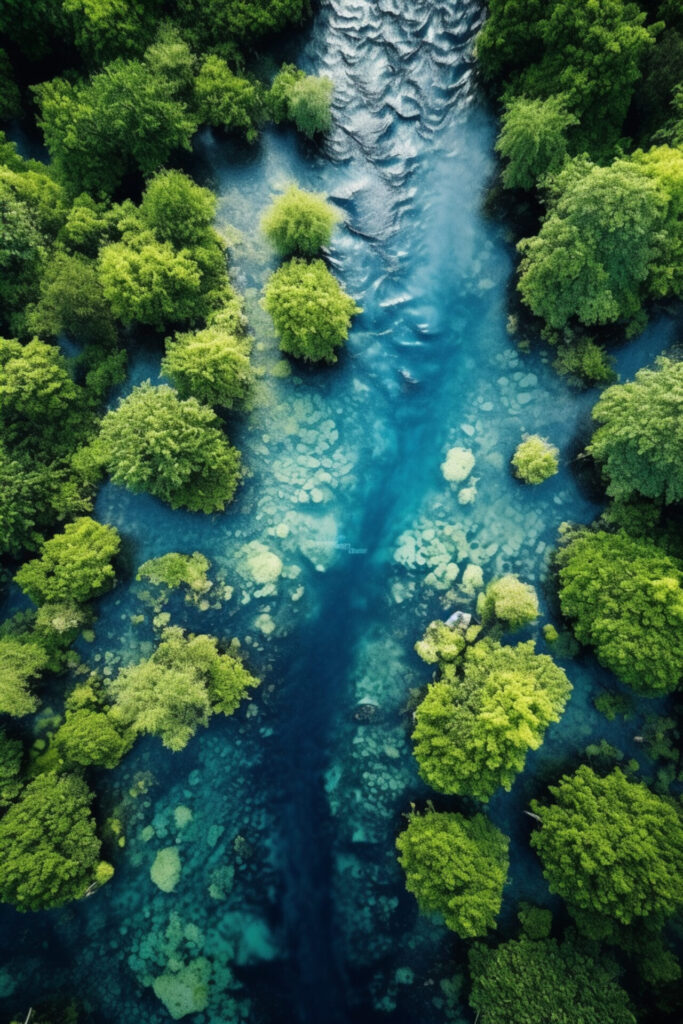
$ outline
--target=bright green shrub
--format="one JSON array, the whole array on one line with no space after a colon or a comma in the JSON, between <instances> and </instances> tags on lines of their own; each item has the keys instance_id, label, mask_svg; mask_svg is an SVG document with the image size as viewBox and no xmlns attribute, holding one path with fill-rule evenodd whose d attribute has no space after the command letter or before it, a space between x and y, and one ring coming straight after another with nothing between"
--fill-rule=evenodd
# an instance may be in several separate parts
<instances>
[{"instance_id":1,"label":"bright green shrub","mask_svg":"<svg viewBox=\"0 0 683 1024\"><path fill-rule=\"evenodd\" d=\"M563 614L573 621L573 630L579 642L594 646L599 661L637 691L656 696L677 688L683 673L683 566L648 539L632 537L622 531L615 534L582 531L573 535L557 557L559 568L559 597Z\"/></svg>"},{"instance_id":2,"label":"bright green shrub","mask_svg":"<svg viewBox=\"0 0 683 1024\"><path fill-rule=\"evenodd\" d=\"M24 443L33 450L43 448L52 443L57 423L60 433L66 429L76 429L79 404L83 402L82 390L70 377L65 359L59 348L35 338L23 346L19 341L0 339L0 425L5 444Z\"/></svg>"},{"instance_id":3,"label":"bright green shrub","mask_svg":"<svg viewBox=\"0 0 683 1024\"><path fill-rule=\"evenodd\" d=\"M145 579L156 585L163 585L172 590L176 589L184 583L197 592L204 592L211 586L206 574L211 566L209 560L199 552L194 552L191 556L175 552L170 552L162 556L149 560L142 564L138 570L136 577L138 581Z\"/></svg>"},{"instance_id":4,"label":"bright green shrub","mask_svg":"<svg viewBox=\"0 0 683 1024\"><path fill-rule=\"evenodd\" d=\"M295 258L282 266L269 278L264 291L263 305L272 318L279 337L281 350L297 358L313 362L336 362L337 358L335 350L343 345L348 336L352 317L363 310L345 292L321 260L314 260L310 263Z\"/></svg>"},{"instance_id":5,"label":"bright green shrub","mask_svg":"<svg viewBox=\"0 0 683 1024\"><path fill-rule=\"evenodd\" d=\"M533 622L539 615L538 597L533 586L523 583L515 574L508 574L488 584L485 592L479 596L477 609L484 625L497 624L506 631L516 631Z\"/></svg>"},{"instance_id":6,"label":"bright green shrub","mask_svg":"<svg viewBox=\"0 0 683 1024\"><path fill-rule=\"evenodd\" d=\"M333 82L327 77L309 76L293 65L284 64L273 81L268 98L268 103L273 119L276 123L286 120L292 121L301 132L310 138L329 131L332 125L331 112L331 101L334 90Z\"/></svg>"},{"instance_id":7,"label":"bright green shrub","mask_svg":"<svg viewBox=\"0 0 683 1024\"><path fill-rule=\"evenodd\" d=\"M415 650L419 657L428 664L456 662L465 649L466 645L465 637L461 630L450 628L444 621L436 620L429 624L422 639L415 644Z\"/></svg>"},{"instance_id":8,"label":"bright green shrub","mask_svg":"<svg viewBox=\"0 0 683 1024\"><path fill-rule=\"evenodd\" d=\"M554 802L546 807L533 800L530 807L542 818L542 827L533 833L530 841L540 856L551 891L560 894L570 905L608 917L626 925L655 916L670 916L683 902L683 824L680 813L673 803L652 793L643 783L629 781L618 768L602 779L584 764L571 776L564 776L556 786L550 787Z\"/></svg>"},{"instance_id":9,"label":"bright green shrub","mask_svg":"<svg viewBox=\"0 0 683 1024\"><path fill-rule=\"evenodd\" d=\"M549 656L536 654L532 641L509 648L485 639L467 648L459 672L432 684L415 712L414 751L423 779L437 791L488 800L500 786L509 791L518 773L523 770L528 751L541 747L547 726L560 719L572 688L566 675Z\"/></svg>"},{"instance_id":10,"label":"bright green shrub","mask_svg":"<svg viewBox=\"0 0 683 1024\"><path fill-rule=\"evenodd\" d=\"M260 125L264 117L265 109L264 91L260 83L236 76L222 58L214 54L209 54L200 66L194 87L195 104L201 122L229 131L242 134L248 142L254 142L258 137Z\"/></svg>"},{"instance_id":11,"label":"bright green shrub","mask_svg":"<svg viewBox=\"0 0 683 1024\"><path fill-rule=\"evenodd\" d=\"M489 928L494 928L502 901L502 894L508 871L508 839L481 814L468 819L459 814L428 811L423 815L412 813L408 819L408 826L396 839L400 862L406 874L406 888L416 896L421 912L442 914L446 925L463 939L485 935Z\"/></svg>"},{"instance_id":12,"label":"bright green shrub","mask_svg":"<svg viewBox=\"0 0 683 1024\"><path fill-rule=\"evenodd\" d=\"M529 484L538 484L558 473L558 461L559 449L538 435L525 436L516 449L512 459L512 464L517 478Z\"/></svg>"},{"instance_id":13,"label":"bright green shrub","mask_svg":"<svg viewBox=\"0 0 683 1024\"><path fill-rule=\"evenodd\" d=\"M495 147L506 162L502 174L504 188L533 189L546 175L553 174L560 170L567 156L566 130L578 122L576 116L567 111L562 96L553 95L544 100L518 97L508 101L502 121L502 128Z\"/></svg>"},{"instance_id":14,"label":"bright green shrub","mask_svg":"<svg viewBox=\"0 0 683 1024\"><path fill-rule=\"evenodd\" d=\"M662 359L655 370L645 368L638 371L633 382L613 386L603 392L593 410L592 417L600 424L587 449L601 465L608 482L607 493L617 500L627 500L635 494L672 503L683 499L683 463L681 457L683 450L683 363Z\"/></svg>"},{"instance_id":15,"label":"bright green shrub","mask_svg":"<svg viewBox=\"0 0 683 1024\"><path fill-rule=\"evenodd\" d=\"M308 192L291 184L283 194L276 198L261 220L261 227L279 256L285 258L295 255L310 257L316 256L321 249L329 246L333 229L340 219L340 212L325 200L324 195Z\"/></svg>"},{"instance_id":16,"label":"bright green shrub","mask_svg":"<svg viewBox=\"0 0 683 1024\"><path fill-rule=\"evenodd\" d=\"M99 523L88 517L83 517L65 526L64 531L43 544L39 557L24 564L17 573L15 579L24 592L37 604L49 602L66 602L83 603L100 594L114 584L115 572L112 563L120 547L120 536L114 527Z\"/></svg>"},{"instance_id":17,"label":"bright green shrub","mask_svg":"<svg viewBox=\"0 0 683 1024\"><path fill-rule=\"evenodd\" d=\"M61 758L69 765L78 765L86 767L92 765L111 769L115 767L130 748L133 736L123 734L115 727L111 715L86 708L82 708L67 713L65 721L56 732L53 741L56 750Z\"/></svg>"},{"instance_id":18,"label":"bright green shrub","mask_svg":"<svg viewBox=\"0 0 683 1024\"><path fill-rule=\"evenodd\" d=\"M95 822L89 809L93 796L80 777L49 772L39 776L27 785L19 800L12 805L0 821L0 845L4 852L0 864L0 900L13 904L20 911L52 908L81 897L94 881L99 861L100 843L95 832Z\"/></svg>"},{"instance_id":19,"label":"bright green shrub","mask_svg":"<svg viewBox=\"0 0 683 1024\"><path fill-rule=\"evenodd\" d=\"M48 665L49 657L44 648L37 643L9 636L0 636L0 713L7 714L13 717L21 717L34 712L38 706L37 698L30 692L30 680L36 678Z\"/></svg>"},{"instance_id":20,"label":"bright green shrub","mask_svg":"<svg viewBox=\"0 0 683 1024\"><path fill-rule=\"evenodd\" d=\"M224 407L229 409L246 404L254 383L254 373L250 360L251 341L248 337L232 334L218 326L210 326L198 332L177 334L166 342L166 353L162 361L162 371L176 386L182 397L190 396L207 405Z\"/></svg>"},{"instance_id":21,"label":"bright green shrub","mask_svg":"<svg viewBox=\"0 0 683 1024\"><path fill-rule=\"evenodd\" d=\"M212 512L223 509L233 498L241 476L240 452L230 446L219 428L219 420L212 411L191 398L184 401L168 386L153 387L146 381L123 399L116 410L111 411L103 418L99 442L102 457L113 481L135 492L145 491L169 503L173 508L184 507L194 511Z\"/></svg>"},{"instance_id":22,"label":"bright green shrub","mask_svg":"<svg viewBox=\"0 0 683 1024\"><path fill-rule=\"evenodd\" d=\"M147 183L139 208L139 217L144 228L151 229L159 241L168 242L176 249L200 245L205 241L216 213L216 196L209 190L201 187L185 174L177 170L162 170Z\"/></svg>"}]
</instances>

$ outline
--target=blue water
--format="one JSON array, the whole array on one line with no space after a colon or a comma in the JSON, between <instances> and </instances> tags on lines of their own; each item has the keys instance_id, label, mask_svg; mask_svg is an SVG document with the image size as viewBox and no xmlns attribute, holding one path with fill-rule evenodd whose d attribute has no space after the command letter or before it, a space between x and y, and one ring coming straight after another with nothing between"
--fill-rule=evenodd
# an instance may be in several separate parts
<instances>
[{"instance_id":1,"label":"blue water","mask_svg":"<svg viewBox=\"0 0 683 1024\"><path fill-rule=\"evenodd\" d=\"M165 603L153 589L126 579L100 602L95 641L78 646L83 660L107 674L151 652L160 612L189 629L240 639L248 663L265 680L250 704L229 720L217 719L180 754L169 754L152 738L138 744L119 769L96 778L100 819L115 815L125 824L126 846L106 851L117 867L114 880L92 898L47 915L2 914L0 1006L14 1014L56 989L78 994L93 1024L159 1024L171 1018L150 988L155 977L198 961L209 977L208 1008L185 1017L191 1024L393 1022L471 1020L455 979L463 970L463 947L438 923L418 916L395 861L393 842L411 802L427 798L410 753L409 694L431 676L411 648L431 618L474 603L472 565L488 580L508 570L543 588L557 527L564 520L591 521L601 506L578 484L572 461L587 437L594 393L575 394L538 355L522 355L506 332L506 294L514 258L499 226L482 215L482 200L493 173L494 122L478 98L470 46L483 17L479 4L425 0L323 2L299 60L307 68L335 79L335 128L323 151L312 151L288 131L270 130L248 154L208 132L197 140L192 171L220 194L218 225L228 240L234 281L246 297L259 375L253 411L227 425L251 473L229 511L209 517L176 511L106 483L97 498L96 515L121 530L131 574L140 562L171 550L201 551L211 560L211 590L191 601L178 594ZM336 368L287 372L257 296L273 261L257 224L272 192L291 180L328 194L345 213L328 256L335 272L364 309ZM591 693L608 678L589 657L565 666L576 688L566 714L510 793L494 797L490 815L514 837L504 926L517 899L548 899L536 860L528 849L527 800L603 734L630 754L629 727L607 724L592 710ZM540 432L561 448L562 466L556 478L533 490L513 481L507 464L523 432ZM629 375L673 341L674 324L663 317L618 356L621 370ZM155 888L148 873L158 849L178 844L182 865L181 881L170 895ZM439 467L454 444L472 451L477 464L459 490L446 482ZM140 340L124 391L143 379L158 379L160 351ZM277 555L275 579L253 578L253 566L265 552Z\"/></svg>"}]
</instances>

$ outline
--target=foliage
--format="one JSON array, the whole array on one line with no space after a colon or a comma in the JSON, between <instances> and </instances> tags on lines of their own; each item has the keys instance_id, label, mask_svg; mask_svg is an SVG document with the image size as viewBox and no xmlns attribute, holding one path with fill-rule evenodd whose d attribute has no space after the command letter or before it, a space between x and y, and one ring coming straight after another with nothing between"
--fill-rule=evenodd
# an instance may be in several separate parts
<instances>
[{"instance_id":1,"label":"foliage","mask_svg":"<svg viewBox=\"0 0 683 1024\"><path fill-rule=\"evenodd\" d=\"M484 625L499 624L505 631L516 631L533 622L539 615L538 597L533 586L524 583L514 574L507 574L488 585L484 594L480 595L477 609Z\"/></svg>"},{"instance_id":2,"label":"foliage","mask_svg":"<svg viewBox=\"0 0 683 1024\"><path fill-rule=\"evenodd\" d=\"M107 346L116 341L116 331L111 312L103 292L95 262L83 255L57 252L50 261L40 281L40 294L36 304L27 314L28 329L39 335L56 336L64 332L79 341Z\"/></svg>"},{"instance_id":3,"label":"foliage","mask_svg":"<svg viewBox=\"0 0 683 1024\"><path fill-rule=\"evenodd\" d=\"M572 379L580 385L608 384L613 382L616 378L612 363L604 348L591 339L581 336L577 337L569 336L564 344L558 345L557 355L553 365L559 373Z\"/></svg>"},{"instance_id":4,"label":"foliage","mask_svg":"<svg viewBox=\"0 0 683 1024\"><path fill-rule=\"evenodd\" d=\"M154 387L147 381L135 389L103 418L99 443L103 460L114 481L135 492L145 491L170 503L173 508L184 507L194 511L212 512L223 509L234 496L240 477L240 454L230 446L219 428L219 421L213 412L193 399L182 400L167 386Z\"/></svg>"},{"instance_id":5,"label":"foliage","mask_svg":"<svg viewBox=\"0 0 683 1024\"><path fill-rule=\"evenodd\" d=\"M562 96L551 96L544 100L518 97L508 101L502 121L502 128L495 148L507 162L502 173L502 180L505 188L533 189L546 175L557 173L562 167L567 156L567 128L579 122L576 116L568 112Z\"/></svg>"},{"instance_id":6,"label":"foliage","mask_svg":"<svg viewBox=\"0 0 683 1024\"><path fill-rule=\"evenodd\" d=\"M638 371L633 382L613 386L603 392L593 410L593 418L600 424L587 449L601 464L608 481L608 494L618 500L627 500L635 494L672 503L683 499L683 466L680 461L683 448L683 363L661 358L655 370L645 368Z\"/></svg>"},{"instance_id":7,"label":"foliage","mask_svg":"<svg viewBox=\"0 0 683 1024\"><path fill-rule=\"evenodd\" d=\"M340 219L340 213L336 208L327 202L322 194L307 192L291 184L283 194L276 198L262 219L261 227L279 256L285 258L295 255L310 257L316 256L322 248L329 246L333 229Z\"/></svg>"},{"instance_id":8,"label":"foliage","mask_svg":"<svg viewBox=\"0 0 683 1024\"><path fill-rule=\"evenodd\" d=\"M49 658L47 652L38 643L10 636L0 636L0 712L15 717L21 717L35 711L39 702L30 691L29 681L38 676L47 666Z\"/></svg>"},{"instance_id":9,"label":"foliage","mask_svg":"<svg viewBox=\"0 0 683 1024\"><path fill-rule=\"evenodd\" d=\"M4 851L0 865L0 898L23 911L56 907L72 899L82 897L94 879L99 859L100 844L95 833L95 822L90 812L92 796L85 783L79 777L51 772L40 775L28 784L18 801L11 806L0 822L0 845Z\"/></svg>"},{"instance_id":10,"label":"foliage","mask_svg":"<svg viewBox=\"0 0 683 1024\"><path fill-rule=\"evenodd\" d=\"M636 1024L627 995L615 979L615 966L607 959L587 955L574 944L567 941L561 944L551 937L535 941L523 937L502 943L495 949L477 943L469 953L469 965L473 983L469 1001L472 1008L489 1024L554 1024Z\"/></svg>"},{"instance_id":11,"label":"foliage","mask_svg":"<svg viewBox=\"0 0 683 1024\"><path fill-rule=\"evenodd\" d=\"M43 448L54 433L56 423L60 423L60 430L72 429L79 418L78 406L82 401L82 391L70 377L66 362L59 348L35 338L23 346L19 341L0 339L0 423L5 443L16 444L22 442L34 449Z\"/></svg>"},{"instance_id":12,"label":"foliage","mask_svg":"<svg viewBox=\"0 0 683 1024\"><path fill-rule=\"evenodd\" d=\"M429 623L422 639L416 643L415 650L419 657L428 664L445 663L450 663L458 660L465 648L466 642L464 634L459 629L452 629L444 621L436 620Z\"/></svg>"},{"instance_id":13,"label":"foliage","mask_svg":"<svg viewBox=\"0 0 683 1024\"><path fill-rule=\"evenodd\" d=\"M282 30L288 26L299 24L310 11L308 0L177 0L177 7L182 26L186 27L201 48L214 46L218 40L232 40L242 43L251 42L262 37Z\"/></svg>"},{"instance_id":14,"label":"foliage","mask_svg":"<svg viewBox=\"0 0 683 1024\"><path fill-rule=\"evenodd\" d=\"M527 435L516 449L512 459L512 464L517 478L529 484L540 484L558 472L558 463L559 449L538 435Z\"/></svg>"},{"instance_id":15,"label":"foliage","mask_svg":"<svg viewBox=\"0 0 683 1024\"><path fill-rule=\"evenodd\" d=\"M580 642L594 646L599 661L637 691L652 695L664 694L676 688L683 672L683 566L648 539L631 537L623 531L614 534L583 531L570 535L567 545L558 553L560 605L565 616L573 620L574 633Z\"/></svg>"},{"instance_id":16,"label":"foliage","mask_svg":"<svg viewBox=\"0 0 683 1024\"><path fill-rule=\"evenodd\" d=\"M112 562L120 547L120 537L114 527L98 523L89 517L83 517L67 525L62 532L44 543L39 557L24 564L17 573L15 579L24 592L38 605L48 602L69 602L82 603L100 594L112 585L115 579L115 573Z\"/></svg>"},{"instance_id":17,"label":"foliage","mask_svg":"<svg viewBox=\"0 0 683 1024\"><path fill-rule=\"evenodd\" d=\"M334 90L333 82L327 77L308 76L293 65L284 64L273 81L268 98L268 103L273 119L276 123L286 120L292 121L301 132L310 138L329 131L332 125L331 112L331 101Z\"/></svg>"},{"instance_id":18,"label":"foliage","mask_svg":"<svg viewBox=\"0 0 683 1024\"><path fill-rule=\"evenodd\" d=\"M555 181L556 199L552 204L538 235L521 241L518 246L522 257L518 287L525 304L552 328L560 329L577 319L583 326L631 320L639 314L648 276L657 253L658 237L664 222L666 199L656 181L635 163L618 159L608 167L580 163L570 164Z\"/></svg>"},{"instance_id":19,"label":"foliage","mask_svg":"<svg viewBox=\"0 0 683 1024\"><path fill-rule=\"evenodd\" d=\"M212 192L199 186L187 175L177 170L162 170L147 183L139 209L139 215L143 227L152 230L160 242L168 242L176 249L199 245L205 242L216 211L216 198Z\"/></svg>"},{"instance_id":20,"label":"foliage","mask_svg":"<svg viewBox=\"0 0 683 1024\"><path fill-rule=\"evenodd\" d=\"M263 306L272 318L279 337L281 350L297 358L313 362L337 362L335 350L343 345L348 336L352 316L362 311L352 298L346 294L322 261L317 259L309 263L295 257L269 277L264 292Z\"/></svg>"},{"instance_id":21,"label":"foliage","mask_svg":"<svg viewBox=\"0 0 683 1024\"><path fill-rule=\"evenodd\" d=\"M138 54L152 35L155 22L160 13L161 0L145 0L144 4L136 0L63 0L62 6L65 12L71 15L71 22L75 43L87 60L98 65L115 56Z\"/></svg>"},{"instance_id":22,"label":"foliage","mask_svg":"<svg viewBox=\"0 0 683 1024\"><path fill-rule=\"evenodd\" d=\"M217 710L229 715L235 710L250 688L259 684L233 657L218 652L215 638L205 635L185 637L181 628L171 626L162 633L162 641L151 658L121 671L108 685L116 701L111 712L114 721L129 728L136 733L149 733L160 736L164 745L173 751L183 749L200 726L206 726L211 713Z\"/></svg>"},{"instance_id":23,"label":"foliage","mask_svg":"<svg viewBox=\"0 0 683 1024\"><path fill-rule=\"evenodd\" d=\"M121 733L115 726L111 716L106 713L86 708L82 708L67 713L65 721L56 732L53 741L55 748L60 756L67 764L85 766L95 765L111 769L117 765L130 747L132 737Z\"/></svg>"},{"instance_id":24,"label":"foliage","mask_svg":"<svg viewBox=\"0 0 683 1024\"><path fill-rule=\"evenodd\" d=\"M246 404L253 385L254 375L250 360L251 341L248 337L236 335L217 326L210 326L198 332L177 334L174 339L166 341L166 354L162 362L162 371L176 386L182 397L191 396L208 405L224 407L229 409Z\"/></svg>"},{"instance_id":25,"label":"foliage","mask_svg":"<svg viewBox=\"0 0 683 1024\"><path fill-rule=\"evenodd\" d=\"M488 928L494 928L501 905L503 888L507 877L509 840L480 813L469 819L454 813L439 813L429 809L423 816L413 812L408 818L408 826L396 839L400 863L406 872L406 888L416 896L421 912L442 914L446 925L463 939L485 935Z\"/></svg>"},{"instance_id":26,"label":"foliage","mask_svg":"<svg viewBox=\"0 0 683 1024\"><path fill-rule=\"evenodd\" d=\"M175 552L170 552L162 556L147 561L140 566L136 576L136 580L149 579L151 583L158 585L162 584L172 590L176 589L183 584L188 585L192 590L203 592L208 589L210 585L206 575L210 567L210 562L201 552L194 552L191 556Z\"/></svg>"},{"instance_id":27,"label":"foliage","mask_svg":"<svg viewBox=\"0 0 683 1024\"><path fill-rule=\"evenodd\" d=\"M199 118L204 123L242 134L248 142L254 142L258 137L260 123L264 118L265 104L263 89L260 83L235 75L224 60L215 54L210 54L203 61L199 69L194 87L194 97Z\"/></svg>"},{"instance_id":28,"label":"foliage","mask_svg":"<svg viewBox=\"0 0 683 1024\"><path fill-rule=\"evenodd\" d=\"M674 803L652 794L642 782L629 782L618 767L603 779L583 764L572 776L564 776L556 786L549 788L554 800L547 808L532 800L531 809L542 817L542 827L532 835L531 842L539 854L551 891L559 893L570 905L608 917L627 925L637 920L672 914L683 901L683 821Z\"/></svg>"},{"instance_id":29,"label":"foliage","mask_svg":"<svg viewBox=\"0 0 683 1024\"><path fill-rule=\"evenodd\" d=\"M179 95L179 84L142 61L116 59L87 81L74 83L60 77L33 87L39 110L38 124L42 128L46 145L60 177L75 194L83 191L112 193L127 173L136 170L146 177L160 168L176 148L190 149L190 141L197 128L197 121Z\"/></svg>"},{"instance_id":30,"label":"foliage","mask_svg":"<svg viewBox=\"0 0 683 1024\"><path fill-rule=\"evenodd\" d=\"M4 121L20 115L21 109L20 93L13 77L12 68L5 49L0 49L0 120Z\"/></svg>"},{"instance_id":31,"label":"foliage","mask_svg":"<svg viewBox=\"0 0 683 1024\"><path fill-rule=\"evenodd\" d=\"M23 756L23 747L20 741L9 737L4 729L0 728L0 808L6 807L14 800L21 790L21 767Z\"/></svg>"},{"instance_id":32,"label":"foliage","mask_svg":"<svg viewBox=\"0 0 683 1024\"><path fill-rule=\"evenodd\" d=\"M501 785L508 791L524 766L528 750L540 748L548 724L559 721L572 688L564 672L549 656L536 654L532 641L509 648L485 639L466 649L461 670L430 685L426 695L415 712L414 749L422 777L438 792L468 796L487 801Z\"/></svg>"}]
</instances>

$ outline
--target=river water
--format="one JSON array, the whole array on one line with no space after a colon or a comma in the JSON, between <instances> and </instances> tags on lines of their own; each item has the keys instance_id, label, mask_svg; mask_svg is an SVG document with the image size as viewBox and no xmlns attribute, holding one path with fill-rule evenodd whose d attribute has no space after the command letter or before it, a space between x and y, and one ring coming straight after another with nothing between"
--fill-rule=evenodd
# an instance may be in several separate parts
<instances>
[{"instance_id":1,"label":"river water","mask_svg":"<svg viewBox=\"0 0 683 1024\"><path fill-rule=\"evenodd\" d=\"M156 978L194 1024L337 1024L470 1019L460 987L465 949L437 922L419 917L395 861L394 842L404 812L430 795L418 778L409 745L411 696L431 675L411 650L429 620L457 608L472 609L478 582L512 570L542 589L559 522L591 520L600 506L578 484L571 462L586 438L595 393L573 394L538 355L521 355L506 332L506 295L513 261L500 227L481 212L493 171L494 121L478 98L471 44L484 16L480 5L459 0L324 0L298 61L335 81L334 129L323 150L312 152L288 130L269 130L248 154L207 132L196 144L192 170L220 194L219 223L228 240L235 283L246 297L259 376L253 411L227 425L251 472L232 508L212 517L172 511L155 500L105 484L95 512L123 534L130 576L101 601L94 642L79 645L84 661L108 674L149 653L164 622L240 640L248 663L265 680L251 703L229 720L216 720L180 754L169 754L155 739L141 741L119 768L96 779L99 816L123 822L126 846L107 845L116 878L92 898L50 914L3 913L0 1006L14 1013L56 989L79 995L93 1024L160 1024L170 1017L152 988ZM335 272L363 308L337 367L310 371L284 363L257 297L273 262L257 223L273 192L291 180L329 195L345 213L328 257ZM565 665L575 687L567 712L510 793L494 797L488 811L512 835L511 871L501 923L507 928L516 899L548 900L522 812L529 797L602 735L628 751L628 738L593 712L590 693L607 678L589 658ZM205 594L164 596L133 580L137 564L173 549L209 557L211 587ZM539 488L523 488L509 474L508 461L523 432L541 432L561 448L562 469ZM621 373L630 374L673 341L673 324L662 319L618 357ZM158 850L177 846L183 871L173 893L161 892L148 874ZM134 344L126 390L159 372L159 349L142 339ZM472 451L476 466L458 488L447 483L439 467L454 444Z\"/></svg>"}]
</instances>

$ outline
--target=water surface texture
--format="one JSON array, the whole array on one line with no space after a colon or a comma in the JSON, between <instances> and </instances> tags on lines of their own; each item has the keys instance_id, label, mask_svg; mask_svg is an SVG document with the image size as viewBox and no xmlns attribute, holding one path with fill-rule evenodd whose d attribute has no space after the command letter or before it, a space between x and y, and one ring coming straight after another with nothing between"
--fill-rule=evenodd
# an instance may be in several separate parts
<instances>
[{"instance_id":1,"label":"water surface texture","mask_svg":"<svg viewBox=\"0 0 683 1024\"><path fill-rule=\"evenodd\" d=\"M250 704L229 720L216 720L179 755L164 751L158 740L141 741L120 768L97 779L101 819L113 815L123 823L127 844L107 849L117 868L114 880L92 898L50 914L3 913L0 1006L29 1005L56 988L79 995L93 1024L159 1024L170 1019L158 992L193 1024L323 1024L471 1020L459 988L465 948L437 923L418 916L395 861L394 838L411 803L428 798L410 753L410 693L431 675L411 649L429 620L459 607L472 610L480 583L509 570L542 587L560 521L593 519L599 507L579 488L569 467L585 435L594 393L577 396L536 356L521 356L504 329L512 252L480 207L493 171L494 122L478 100L471 45L484 13L478 3L413 0L324 0L300 59L306 69L335 80L335 128L323 152L312 153L289 132L272 130L247 154L207 132L197 143L193 172L220 193L219 226L228 237L235 283L246 296L260 377L253 411L228 426L251 473L233 506L222 516L172 512L158 501L106 484L95 513L124 534L130 567L171 550L203 552L212 562L206 593L165 598L153 588L125 580L102 601L94 642L79 647L83 660L107 674L149 653L165 621L241 641L248 664L265 679ZM328 194L345 212L329 257L334 271L363 308L338 367L288 373L257 297L273 261L256 225L273 192L291 180ZM592 660L566 665L576 689L565 716L509 794L494 797L489 813L514 838L503 928L517 898L548 900L522 812L536 779L552 778L596 737L628 742L591 710L591 688L603 678ZM539 488L523 488L509 475L509 459L523 432L541 432L561 448L562 472ZM673 326L662 320L623 354L620 369L629 374L670 343ZM157 889L148 872L158 852L176 846L182 872L173 893ZM472 452L476 465L458 486L446 483L440 465L454 444ZM160 351L139 343L126 387L158 376Z\"/></svg>"}]
</instances>

